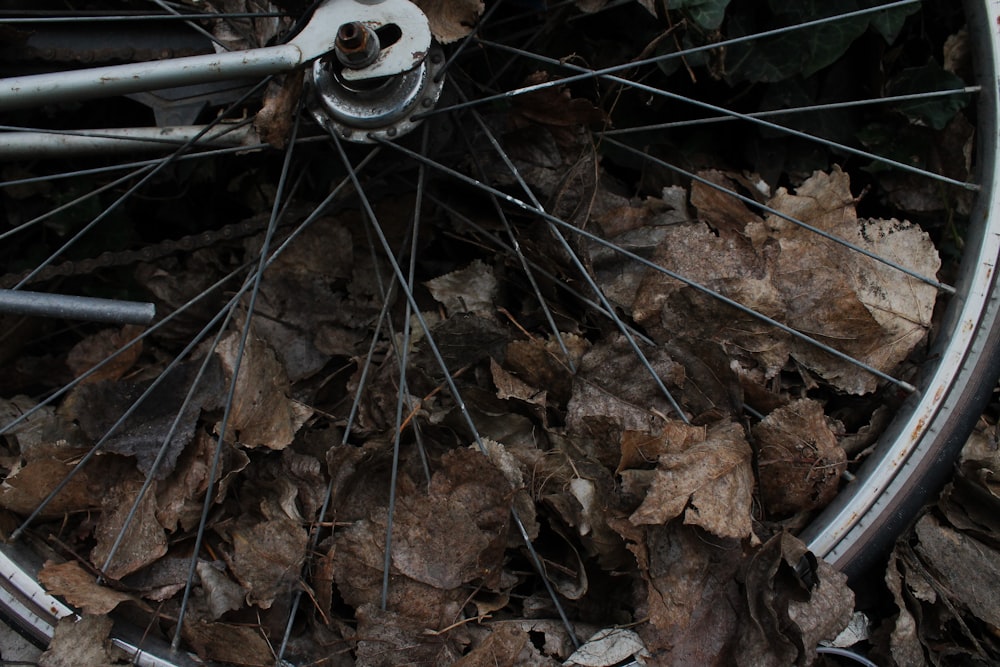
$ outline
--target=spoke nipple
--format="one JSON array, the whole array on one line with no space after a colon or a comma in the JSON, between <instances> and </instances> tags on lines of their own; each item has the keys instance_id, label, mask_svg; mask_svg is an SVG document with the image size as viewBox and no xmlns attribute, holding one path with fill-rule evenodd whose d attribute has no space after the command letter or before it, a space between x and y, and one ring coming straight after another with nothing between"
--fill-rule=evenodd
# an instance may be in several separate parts
<instances>
[{"instance_id":1,"label":"spoke nipple","mask_svg":"<svg viewBox=\"0 0 1000 667\"><path fill-rule=\"evenodd\" d=\"M347 68L358 69L368 66L376 60L380 52L380 43L377 35L371 28L358 21L342 24L337 32L335 43L335 50L338 60Z\"/></svg>"}]
</instances>

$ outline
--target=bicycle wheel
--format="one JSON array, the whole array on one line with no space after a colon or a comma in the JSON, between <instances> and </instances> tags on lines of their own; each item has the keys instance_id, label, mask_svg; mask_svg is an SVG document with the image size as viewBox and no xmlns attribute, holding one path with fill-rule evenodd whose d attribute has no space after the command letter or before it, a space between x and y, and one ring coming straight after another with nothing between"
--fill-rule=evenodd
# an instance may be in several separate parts
<instances>
[{"instance_id":1,"label":"bicycle wheel","mask_svg":"<svg viewBox=\"0 0 1000 667\"><path fill-rule=\"evenodd\" d=\"M339 36L338 53L278 79L248 78L106 98L92 88L23 109L14 94L2 98L7 308L51 312L72 306L93 317L142 316L155 303L156 323L144 330L6 315L3 435L6 439L1 604L20 626L47 643L60 616L129 607L112 634L139 664L194 664L192 656L232 663L411 660L374 654L414 641L438 662L455 662L482 638L460 629L486 617L559 620L566 645L535 652L564 661L584 631L640 619L594 612L594 597L622 600L613 572L632 567L645 526L693 525L700 536L739 546L790 527L817 556L854 575L877 559L947 473L998 377L996 176L997 2L966 2L965 16L945 2L767 3L610 3L422 5L437 42L413 71L360 82L351 77L408 34L410 18L373 31L361 21L327 27ZM117 13L110 1L68 11L11 10L0 17L16 47L0 54L5 77L272 45L292 40L313 17L293 3L182 23L164 11ZM421 598L432 612L400 624L398 608ZM27 289L72 295L47 308ZM696 458L712 469L692 483Z\"/></svg>"}]
</instances>

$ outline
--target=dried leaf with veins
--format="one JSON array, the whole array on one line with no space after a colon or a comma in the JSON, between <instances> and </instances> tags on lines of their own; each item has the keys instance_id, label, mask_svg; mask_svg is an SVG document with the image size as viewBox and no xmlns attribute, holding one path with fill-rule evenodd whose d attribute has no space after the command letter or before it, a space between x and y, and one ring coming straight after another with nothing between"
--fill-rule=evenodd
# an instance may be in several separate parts
<instances>
[{"instance_id":1,"label":"dried leaf with veins","mask_svg":"<svg viewBox=\"0 0 1000 667\"><path fill-rule=\"evenodd\" d=\"M751 466L751 452L741 426L735 423L721 423L708 430L704 440L692 443L681 450L661 454L647 495L641 506L629 518L635 525L664 524L683 513L685 524L697 525L720 537L740 538L749 537L752 533L750 509L752 501L753 473Z\"/></svg>"},{"instance_id":2,"label":"dried leaf with veins","mask_svg":"<svg viewBox=\"0 0 1000 667\"><path fill-rule=\"evenodd\" d=\"M143 328L136 325L127 325L120 328L105 329L83 338L71 349L66 359L66 363L75 376L79 377L93 368L103 361L109 360L82 382L89 383L105 380L118 380L137 362L143 350L143 342L139 341L129 347L123 348L143 332ZM107 359L111 354L119 352L112 359Z\"/></svg>"},{"instance_id":3,"label":"dried leaf with veins","mask_svg":"<svg viewBox=\"0 0 1000 667\"><path fill-rule=\"evenodd\" d=\"M829 503L838 492L840 476L847 468L847 456L828 423L821 404L810 399L801 399L786 406L776 409L752 428L757 448L761 500L767 511L773 515L785 516L822 507Z\"/></svg>"},{"instance_id":4,"label":"dried leaf with veins","mask_svg":"<svg viewBox=\"0 0 1000 667\"><path fill-rule=\"evenodd\" d=\"M389 606L408 618L420 620L426 628L440 629L454 622L455 608L469 595L463 586L474 581L490 580L499 574L507 539L507 526L512 498L511 483L481 453L466 448L448 451L434 475L426 492L406 475L400 475L394 519L392 550L392 583L389 589ZM336 534L333 572L340 592L346 602L356 608L380 602L386 529L388 514L385 495L358 496L370 505L362 508L368 516Z\"/></svg>"},{"instance_id":5,"label":"dried leaf with veins","mask_svg":"<svg viewBox=\"0 0 1000 667\"><path fill-rule=\"evenodd\" d=\"M641 639L634 631L621 628L608 628L600 631L592 636L582 645L563 663L568 666L577 665L584 667L610 667L631 658L638 664L645 664L645 659L650 656Z\"/></svg>"},{"instance_id":6,"label":"dried leaf with veins","mask_svg":"<svg viewBox=\"0 0 1000 667\"><path fill-rule=\"evenodd\" d=\"M663 422L656 414L669 414L672 409L667 400L624 337L617 336L596 345L585 354L579 366L567 412L566 421L569 432L574 434L597 433L607 424L618 430L614 439L615 443L623 430L653 430ZM669 390L681 386L684 380L684 369L672 360L664 349L648 349L643 350L657 375Z\"/></svg>"},{"instance_id":7,"label":"dried leaf with veins","mask_svg":"<svg viewBox=\"0 0 1000 667\"><path fill-rule=\"evenodd\" d=\"M65 447L52 449L50 453L30 461L23 467L12 470L0 486L0 506L18 514L27 515L34 511L57 485L61 483L74 468L72 457L82 456L86 451ZM74 475L53 499L42 510L40 516L44 518L58 517L64 514L100 508L116 479L126 478L135 472L131 461L117 456L100 457Z\"/></svg>"},{"instance_id":8,"label":"dried leaf with veins","mask_svg":"<svg viewBox=\"0 0 1000 667\"><path fill-rule=\"evenodd\" d=\"M291 588L298 579L306 555L307 533L300 523L287 518L275 518L270 520L256 521L249 517L245 517L227 531L232 550L226 559L233 575L247 591L247 602L263 609L269 609L277 598Z\"/></svg>"},{"instance_id":9,"label":"dried leaf with veins","mask_svg":"<svg viewBox=\"0 0 1000 667\"><path fill-rule=\"evenodd\" d=\"M93 441L105 439L101 450L135 457L137 466L144 474L153 474L156 479L163 479L172 471L180 453L193 437L202 410L210 410L219 407L222 387L220 365L212 359L201 374L201 360L181 364L160 379L158 384L108 380L76 387L59 408L60 415L77 421L85 434ZM112 432L111 427L149 390L147 395L129 417ZM201 375L189 402L187 398L192 384ZM161 459L154 473L151 469L157 458Z\"/></svg>"},{"instance_id":10,"label":"dried leaf with veins","mask_svg":"<svg viewBox=\"0 0 1000 667\"><path fill-rule=\"evenodd\" d=\"M93 573L85 570L76 562L57 563L47 561L38 575L38 580L50 594L62 597L70 604L87 614L100 615L107 614L121 603L135 599L131 595L97 584Z\"/></svg>"},{"instance_id":11,"label":"dried leaf with veins","mask_svg":"<svg viewBox=\"0 0 1000 667\"><path fill-rule=\"evenodd\" d=\"M115 484L103 500L103 511L94 533L97 542L90 555L91 562L109 578L117 580L156 561L167 552L167 537L165 531L156 518L156 499L155 484L148 489L139 502L135 515L128 521L131 510L142 484L140 479L128 479ZM113 555L110 549L121 539ZM111 556L110 562L105 568L105 561Z\"/></svg>"},{"instance_id":12,"label":"dried leaf with veins","mask_svg":"<svg viewBox=\"0 0 1000 667\"><path fill-rule=\"evenodd\" d=\"M745 565L740 578L744 583L748 609L739 628L739 652L735 657L734 664L747 667L784 667L789 664L808 665L816 660L816 647L820 641L833 639L849 624L854 606L854 594L846 584L846 576L825 562L814 557L801 541L787 533L782 532L768 540Z\"/></svg>"},{"instance_id":13,"label":"dried leaf with veins","mask_svg":"<svg viewBox=\"0 0 1000 667\"><path fill-rule=\"evenodd\" d=\"M462 648L456 640L461 634L461 629L437 636L428 632L428 628L419 621L393 609L383 610L373 604L366 604L357 609L357 629L356 666L361 667L388 667L396 665L452 665L458 661Z\"/></svg>"},{"instance_id":14,"label":"dried leaf with veins","mask_svg":"<svg viewBox=\"0 0 1000 667\"><path fill-rule=\"evenodd\" d=\"M130 663L126 656L112 644L110 637L113 621L108 617L85 614L81 619L71 615L60 619L56 625L53 638L47 650L39 657L38 664L42 667L77 667L81 665L100 665L104 666Z\"/></svg>"},{"instance_id":15,"label":"dried leaf with veins","mask_svg":"<svg viewBox=\"0 0 1000 667\"><path fill-rule=\"evenodd\" d=\"M937 290L932 286L773 214L765 219L698 183L692 185L692 201L701 206L698 214L720 232L716 235L705 222L672 225L659 229L657 246L649 256L659 265L836 348L862 362L889 373L923 340L929 327ZM711 339L720 342L735 359L761 366L769 378L781 371L791 358L845 392L860 394L874 391L879 379L848 361L841 360L748 314L741 313L659 272L645 269L637 291L616 289L612 292L657 339ZM816 172L792 194L782 188L767 202L769 207L933 279L941 263L930 237L916 225L898 220L858 219L848 176L837 168L831 173ZM613 277L615 264L600 265L598 275ZM722 177L708 173L716 181Z\"/></svg>"},{"instance_id":16,"label":"dried leaf with veins","mask_svg":"<svg viewBox=\"0 0 1000 667\"><path fill-rule=\"evenodd\" d=\"M289 398L289 383L284 369L269 346L251 332L243 352L229 427L242 445L253 447L263 446L272 449L283 449L291 443L296 432L311 414L309 409ZM226 371L227 380L231 380L235 366L241 335L240 330L234 330L219 343L216 352Z\"/></svg>"},{"instance_id":17,"label":"dried leaf with veins","mask_svg":"<svg viewBox=\"0 0 1000 667\"><path fill-rule=\"evenodd\" d=\"M263 635L260 629L251 625L242 625L222 623L211 623L188 618L182 629L182 636L194 649L200 658L219 662L257 667L270 667L275 661L271 645Z\"/></svg>"},{"instance_id":18,"label":"dried leaf with veins","mask_svg":"<svg viewBox=\"0 0 1000 667\"><path fill-rule=\"evenodd\" d=\"M497 280L492 269L483 262L477 259L467 266L425 282L434 299L443 305L449 314L464 313L476 314L488 318L492 317L496 309L495 302L497 298Z\"/></svg>"},{"instance_id":19,"label":"dried leaf with veins","mask_svg":"<svg viewBox=\"0 0 1000 667\"><path fill-rule=\"evenodd\" d=\"M512 104L511 121L512 125L517 128L533 125L543 125L551 128L577 126L601 125L610 122L607 114L587 99L573 96L566 86L550 86L546 88L516 96ZM548 82L550 78L548 72L538 71L528 76L523 83L524 88Z\"/></svg>"},{"instance_id":20,"label":"dried leaf with veins","mask_svg":"<svg viewBox=\"0 0 1000 667\"><path fill-rule=\"evenodd\" d=\"M484 11L484 0L415 0L415 3L427 17L430 26L431 32L438 42L445 44L451 43L469 35L477 24Z\"/></svg>"}]
</instances>

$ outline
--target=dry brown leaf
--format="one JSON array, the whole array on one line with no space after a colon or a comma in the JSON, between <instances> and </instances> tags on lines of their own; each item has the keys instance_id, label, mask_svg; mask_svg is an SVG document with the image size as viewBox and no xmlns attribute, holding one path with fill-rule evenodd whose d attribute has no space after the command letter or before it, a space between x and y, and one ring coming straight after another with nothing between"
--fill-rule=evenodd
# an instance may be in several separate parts
<instances>
[{"instance_id":1,"label":"dry brown leaf","mask_svg":"<svg viewBox=\"0 0 1000 667\"><path fill-rule=\"evenodd\" d=\"M175 551L173 554L169 553L137 572L124 578L121 583L144 599L156 602L161 602L170 598L185 587L190 569L190 557L181 551Z\"/></svg>"},{"instance_id":2,"label":"dry brown leaf","mask_svg":"<svg viewBox=\"0 0 1000 667\"><path fill-rule=\"evenodd\" d=\"M918 542L915 548L916 552L945 587L955 604L968 609L972 615L994 627L1000 627L1000 551L948 527L928 513L917 522L915 532Z\"/></svg>"},{"instance_id":3,"label":"dry brown leaf","mask_svg":"<svg viewBox=\"0 0 1000 667\"><path fill-rule=\"evenodd\" d=\"M167 550L167 539L166 532L156 519L156 503L155 484L148 490L140 501L135 515L129 524L125 524L142 484L138 478L117 483L103 499L103 512L94 532L97 542L90 555L91 563L110 578L117 580L148 565L163 556ZM104 563L111 554L111 550L123 530L125 534L106 568Z\"/></svg>"},{"instance_id":4,"label":"dry brown leaf","mask_svg":"<svg viewBox=\"0 0 1000 667\"><path fill-rule=\"evenodd\" d=\"M623 431L632 430L652 432L662 425L664 419L658 415L670 414L672 409L669 403L624 337L617 336L596 345L585 354L579 365L566 415L567 428L571 434L586 434L603 439L613 436L607 444L616 446ZM684 369L662 349L643 349L651 365L669 391L684 385ZM618 452L613 453L617 462Z\"/></svg>"},{"instance_id":5,"label":"dry brown leaf","mask_svg":"<svg viewBox=\"0 0 1000 667\"><path fill-rule=\"evenodd\" d=\"M83 665L104 667L117 664L131 664L112 644L110 638L113 621L105 616L85 615L81 618L67 617L59 620L55 628L53 639L48 648L40 657L38 663L40 667L79 667Z\"/></svg>"},{"instance_id":6,"label":"dry brown leaf","mask_svg":"<svg viewBox=\"0 0 1000 667\"><path fill-rule=\"evenodd\" d=\"M645 664L645 658L650 656L641 639L634 631L621 628L608 628L600 631L592 636L582 645L563 663L568 666L577 665L584 667L611 667L632 658L639 665Z\"/></svg>"},{"instance_id":7,"label":"dry brown leaf","mask_svg":"<svg viewBox=\"0 0 1000 667\"><path fill-rule=\"evenodd\" d=\"M823 507L831 501L838 491L840 475L847 469L847 458L827 420L821 404L810 399L800 399L769 414L753 428L758 454L758 463L761 500L769 513L784 516Z\"/></svg>"},{"instance_id":8,"label":"dry brown leaf","mask_svg":"<svg viewBox=\"0 0 1000 667\"><path fill-rule=\"evenodd\" d=\"M308 537L306 530L296 521L280 517L258 522L245 516L238 525L229 529L228 534L232 547L232 554L226 559L233 575L247 591L246 597L248 603L267 609L299 579L306 552Z\"/></svg>"},{"instance_id":9,"label":"dry brown leaf","mask_svg":"<svg viewBox=\"0 0 1000 667\"><path fill-rule=\"evenodd\" d=\"M717 237L705 223L681 224L658 228L659 241L652 258L660 265L834 347L889 374L927 334L937 289L773 214L764 221L699 188L700 215L731 231ZM841 390L858 394L874 391L879 379L852 364L834 357L751 316L740 313L660 273L645 269L638 290L628 291L614 273L614 265L604 265L599 275L612 277L609 292L629 306L635 318L658 338L712 339L722 343L733 357L760 366L768 378L778 374L792 358ZM931 278L935 276L941 262L928 235L915 225L895 220L858 219L847 175L836 168L830 173L816 172L792 194L781 188L768 202L769 207Z\"/></svg>"},{"instance_id":10,"label":"dry brown leaf","mask_svg":"<svg viewBox=\"0 0 1000 667\"><path fill-rule=\"evenodd\" d=\"M296 432L311 414L310 410L301 404L289 398L289 383L286 375L274 352L266 343L252 333L248 338L236 385L236 390L229 427L241 444L250 447L264 446L273 449L282 449L290 445ZM219 342L216 353L222 362L228 380L232 377L242 331L235 330Z\"/></svg>"},{"instance_id":11,"label":"dry brown leaf","mask_svg":"<svg viewBox=\"0 0 1000 667\"><path fill-rule=\"evenodd\" d=\"M146 396L124 423L119 426L103 443L101 450L135 457L137 466L144 474L151 474L153 465L166 447L154 475L159 480L170 474L180 453L193 437L201 411L217 408L222 395L221 372L218 363L211 358L203 374L201 361L182 364L160 378L154 387L150 382L106 381L81 385L74 389L60 407L60 415L77 421L86 435L94 441L104 438L123 414L130 410L141 397ZM190 401L185 401L195 379L199 381Z\"/></svg>"},{"instance_id":12,"label":"dry brown leaf","mask_svg":"<svg viewBox=\"0 0 1000 667\"><path fill-rule=\"evenodd\" d=\"M762 219L741 200L729 194L700 181L692 181L690 193L691 205L698 210L700 218L714 229L724 234L742 234L749 222L761 223ZM738 191L738 185L729 175L717 170L699 171L700 177L730 191Z\"/></svg>"},{"instance_id":13,"label":"dry brown leaf","mask_svg":"<svg viewBox=\"0 0 1000 667\"><path fill-rule=\"evenodd\" d=\"M532 387L545 388L546 394L562 405L569 400L572 389L572 375L557 342L534 340L514 340L507 345L503 363L504 368L514 374L517 379ZM574 367L578 366L583 356L589 348L589 342L582 337L571 334L561 334L564 342L572 357Z\"/></svg>"},{"instance_id":14,"label":"dry brown leaf","mask_svg":"<svg viewBox=\"0 0 1000 667\"><path fill-rule=\"evenodd\" d=\"M409 616L392 610L384 611L373 604L365 604L357 610L357 628L356 667L395 667L401 665L453 665L461 656L461 647L456 645L456 632L435 635L427 632L428 628Z\"/></svg>"},{"instance_id":15,"label":"dry brown leaf","mask_svg":"<svg viewBox=\"0 0 1000 667\"><path fill-rule=\"evenodd\" d=\"M300 70L287 75L278 75L268 84L263 105L254 118L254 127L262 141L271 145L278 149L283 149L286 145L294 125L303 83L303 71Z\"/></svg>"},{"instance_id":16,"label":"dry brown leaf","mask_svg":"<svg viewBox=\"0 0 1000 667\"><path fill-rule=\"evenodd\" d=\"M497 397L503 401L512 398L545 408L547 392L543 389L536 388L524 382L512 374L503 369L501 365L491 358L490 363L490 368L493 381L497 389Z\"/></svg>"},{"instance_id":17,"label":"dry brown leaf","mask_svg":"<svg viewBox=\"0 0 1000 667\"><path fill-rule=\"evenodd\" d=\"M0 421L7 425L20 418L21 422L5 431L4 436L16 449L20 457L29 462L38 458L47 458L53 456L53 451L59 449L67 450L80 439L72 423L60 417L52 406L44 406L39 409L36 401L24 395L17 395L10 399L0 399ZM24 419L24 414L33 410L32 414Z\"/></svg>"},{"instance_id":18,"label":"dry brown leaf","mask_svg":"<svg viewBox=\"0 0 1000 667\"><path fill-rule=\"evenodd\" d=\"M275 659L271 646L258 628L251 626L220 623L210 623L188 620L182 628L182 636L202 659L253 667L269 667L274 665Z\"/></svg>"},{"instance_id":19,"label":"dry brown leaf","mask_svg":"<svg viewBox=\"0 0 1000 667\"><path fill-rule=\"evenodd\" d=\"M90 509L98 509L114 481L129 474L129 468L135 469L130 462L116 457L96 460L75 474L66 485L41 512L41 517L54 517ZM31 462L7 476L0 488L0 506L23 515L29 514L36 509L51 491L73 471L74 465L62 457L58 459L42 458Z\"/></svg>"},{"instance_id":20,"label":"dry brown leaf","mask_svg":"<svg viewBox=\"0 0 1000 667\"><path fill-rule=\"evenodd\" d=\"M453 667L499 667L508 665L525 664L519 660L520 655L529 644L528 633L513 625L505 624L493 626L493 629L479 645L456 662Z\"/></svg>"},{"instance_id":21,"label":"dry brown leaf","mask_svg":"<svg viewBox=\"0 0 1000 667\"><path fill-rule=\"evenodd\" d=\"M740 424L722 423L709 429L703 441L693 443L683 450L662 454L647 495L641 506L631 515L630 521L637 525L664 524L683 513L684 523L699 526L720 537L743 538L752 535L751 514L753 475L751 464L751 451Z\"/></svg>"},{"instance_id":22,"label":"dry brown leaf","mask_svg":"<svg viewBox=\"0 0 1000 667\"><path fill-rule=\"evenodd\" d=\"M890 630L888 650L890 658L894 663L900 667L907 665L917 665L925 663L926 659L918 637L916 620L910 611L903 593L904 585L899 556L895 549L890 557L885 576L885 581L897 608L897 615L886 620Z\"/></svg>"},{"instance_id":23,"label":"dry brown leaf","mask_svg":"<svg viewBox=\"0 0 1000 667\"><path fill-rule=\"evenodd\" d=\"M447 44L458 40L469 35L478 22L483 13L485 6L483 0L415 0L415 3L427 17L433 35L441 44Z\"/></svg>"},{"instance_id":24,"label":"dry brown leaf","mask_svg":"<svg viewBox=\"0 0 1000 667\"><path fill-rule=\"evenodd\" d=\"M649 467L656 464L660 456L664 454L682 452L690 445L705 440L707 433L706 427L687 424L678 420L667 420L664 425L662 431L652 434L640 431L626 430L621 437L621 458L616 473L621 473L624 469Z\"/></svg>"},{"instance_id":25,"label":"dry brown leaf","mask_svg":"<svg viewBox=\"0 0 1000 667\"><path fill-rule=\"evenodd\" d=\"M297 241L282 252L264 275L256 307L254 330L274 350L292 382L311 376L327 363L331 355L354 356L368 333L368 326L381 304L374 281L367 276L371 261L369 254L355 245L363 241L363 222L348 211L335 217L320 217L304 230ZM247 254L257 255L263 238L258 236L245 244ZM378 216L382 219L384 207L380 207Z\"/></svg>"},{"instance_id":26,"label":"dry brown leaf","mask_svg":"<svg viewBox=\"0 0 1000 667\"><path fill-rule=\"evenodd\" d=\"M489 318L495 313L498 283L493 270L480 260L477 259L466 267L429 280L424 283L435 300L442 304L450 316L459 313L470 313Z\"/></svg>"},{"instance_id":27,"label":"dry brown leaf","mask_svg":"<svg viewBox=\"0 0 1000 667\"><path fill-rule=\"evenodd\" d=\"M833 639L848 625L853 612L854 594L846 584L846 576L825 562L814 557L801 541L783 531L769 540L744 565L743 576L749 618L744 618L739 630L739 652L735 657L734 664L749 667L784 667L791 664L810 665L816 658L816 647L820 641Z\"/></svg>"},{"instance_id":28,"label":"dry brown leaf","mask_svg":"<svg viewBox=\"0 0 1000 667\"><path fill-rule=\"evenodd\" d=\"M739 610L743 605L736 577L744 553L738 541L712 538L696 527L675 524L639 527L624 520L616 526L629 541L629 548L635 556L641 580L636 590L643 599L636 612L648 616L650 623L635 628L653 656L653 664L703 665L714 667L729 664L723 650L732 643L739 626Z\"/></svg>"},{"instance_id":29,"label":"dry brown leaf","mask_svg":"<svg viewBox=\"0 0 1000 667\"><path fill-rule=\"evenodd\" d=\"M174 472L162 483L157 485L157 519L166 531L174 532L180 524L187 530L199 523L203 504L203 495L207 488L208 474L211 467L214 441L210 435L204 432L199 432L191 446L181 454Z\"/></svg>"},{"instance_id":30,"label":"dry brown leaf","mask_svg":"<svg viewBox=\"0 0 1000 667\"><path fill-rule=\"evenodd\" d=\"M226 612L242 608L246 598L246 592L242 587L227 576L224 571L224 567L217 567L224 564L199 560L196 569L204 596L206 605L211 615L211 620L217 620Z\"/></svg>"},{"instance_id":31,"label":"dry brown leaf","mask_svg":"<svg viewBox=\"0 0 1000 667\"><path fill-rule=\"evenodd\" d=\"M107 614L123 602L133 600L131 595L102 586L97 583L95 575L85 570L76 562L57 563L47 561L38 575L38 580L50 594L62 597L71 605L87 614L100 615Z\"/></svg>"},{"instance_id":32,"label":"dry brown leaf","mask_svg":"<svg viewBox=\"0 0 1000 667\"><path fill-rule=\"evenodd\" d=\"M591 102L583 98L574 98L568 88L563 86L550 86L550 87L517 96L512 103L511 120L514 127L523 127L535 124L552 127L586 126L603 124L609 121L608 116ZM523 83L525 87L532 86L548 82L551 78L547 72L537 71L527 77Z\"/></svg>"},{"instance_id":33,"label":"dry brown leaf","mask_svg":"<svg viewBox=\"0 0 1000 667\"><path fill-rule=\"evenodd\" d=\"M392 567L388 603L390 608L428 629L437 630L454 623L456 610L468 596L466 584L478 580L488 582L500 575L512 496L510 482L481 453L464 448L449 451L443 458L426 491L411 480L408 475L400 474L392 540ZM352 514L351 504L359 501L367 517L338 532L334 539L333 571L342 599L355 608L380 604L387 517L385 489L376 488L372 494L365 492L346 501L345 515Z\"/></svg>"},{"instance_id":34,"label":"dry brown leaf","mask_svg":"<svg viewBox=\"0 0 1000 667\"><path fill-rule=\"evenodd\" d=\"M127 325L120 328L106 329L87 336L78 342L67 355L66 364L77 378L116 352L122 351L95 372L87 377L83 382L88 383L106 380L119 380L135 363L143 351L143 341L138 342L125 349L123 347L142 333L143 328L136 325Z\"/></svg>"}]
</instances>

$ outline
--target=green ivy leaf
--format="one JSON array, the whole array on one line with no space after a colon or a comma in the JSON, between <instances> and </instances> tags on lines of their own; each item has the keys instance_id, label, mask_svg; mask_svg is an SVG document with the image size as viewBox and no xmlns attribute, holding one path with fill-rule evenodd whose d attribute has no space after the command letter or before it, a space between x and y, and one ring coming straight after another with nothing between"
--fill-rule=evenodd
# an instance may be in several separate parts
<instances>
[{"instance_id":1,"label":"green ivy leaf","mask_svg":"<svg viewBox=\"0 0 1000 667\"><path fill-rule=\"evenodd\" d=\"M899 7L872 14L870 21L871 27L880 34L887 43L891 44L896 41L907 17L919 11L919 3ZM883 4L882 0L862 0L861 7L866 8Z\"/></svg>"},{"instance_id":2,"label":"green ivy leaf","mask_svg":"<svg viewBox=\"0 0 1000 667\"><path fill-rule=\"evenodd\" d=\"M702 29L708 31L718 30L724 18L726 9L731 0L664 0L666 6L672 10L680 10Z\"/></svg>"},{"instance_id":3,"label":"green ivy leaf","mask_svg":"<svg viewBox=\"0 0 1000 667\"><path fill-rule=\"evenodd\" d=\"M903 70L891 78L886 86L886 95L900 95L963 88L965 85L961 78L945 70L933 60L922 66ZM965 93L941 97L937 97L901 103L897 108L911 119L939 130L944 128L961 108L966 106L969 97Z\"/></svg>"},{"instance_id":4,"label":"green ivy leaf","mask_svg":"<svg viewBox=\"0 0 1000 667\"><path fill-rule=\"evenodd\" d=\"M734 37L785 27L793 28L787 32L769 39L763 39L730 47L727 57L727 75L730 82L778 82L795 75L810 76L836 62L869 27L888 40L896 39L907 16L915 10L915 6L838 20L812 28L794 28L798 24L857 11L879 4L879 0L767 0L770 15L761 11L760 5L740 5L736 11L731 8L727 36Z\"/></svg>"}]
</instances>

